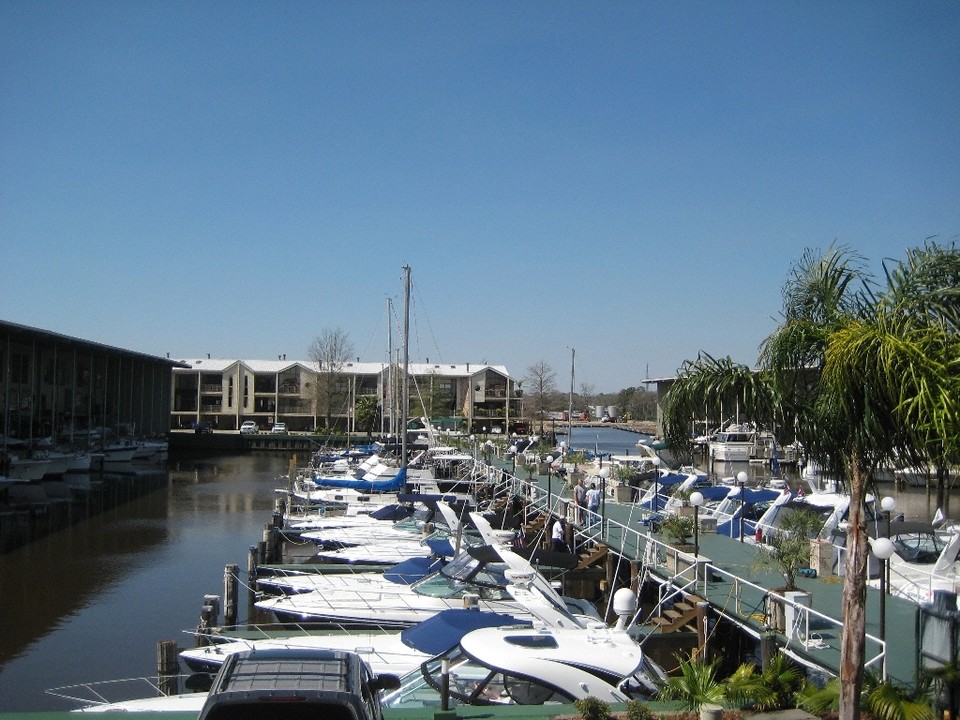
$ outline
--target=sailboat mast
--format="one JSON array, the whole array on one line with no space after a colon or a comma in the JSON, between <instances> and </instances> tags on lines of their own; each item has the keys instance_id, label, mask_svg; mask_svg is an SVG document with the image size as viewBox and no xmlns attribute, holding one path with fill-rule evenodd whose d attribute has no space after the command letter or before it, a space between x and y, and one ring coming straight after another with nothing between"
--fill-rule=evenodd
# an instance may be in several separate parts
<instances>
[{"instance_id":1,"label":"sailboat mast","mask_svg":"<svg viewBox=\"0 0 960 720\"><path fill-rule=\"evenodd\" d=\"M575 348L571 348L571 380L568 407L568 421L567 444L568 450L572 451L571 440L572 442L573 399L575 376Z\"/></svg>"},{"instance_id":2,"label":"sailboat mast","mask_svg":"<svg viewBox=\"0 0 960 720\"><path fill-rule=\"evenodd\" d=\"M392 334L392 298L387 297L387 325L388 335L387 339L388 345L387 352L388 361L385 396L382 407L381 416L381 435L384 431L384 420L389 415L389 423L388 430L391 435L394 430L394 414L393 410L394 384Z\"/></svg>"},{"instance_id":3,"label":"sailboat mast","mask_svg":"<svg viewBox=\"0 0 960 720\"><path fill-rule=\"evenodd\" d=\"M409 359L409 309L410 287L410 269L409 265L404 265L404 314L403 337L403 366L402 379L401 424L400 430L402 434L401 449L401 467L407 467L407 418L409 403L409 383L408 379Z\"/></svg>"}]
</instances>

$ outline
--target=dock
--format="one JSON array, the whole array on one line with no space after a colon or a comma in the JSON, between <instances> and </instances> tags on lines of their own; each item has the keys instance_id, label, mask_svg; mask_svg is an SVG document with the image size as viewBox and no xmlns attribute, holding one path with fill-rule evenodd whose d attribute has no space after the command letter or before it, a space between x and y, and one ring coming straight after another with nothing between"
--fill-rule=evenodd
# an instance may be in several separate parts
<instances>
[{"instance_id":1,"label":"dock","mask_svg":"<svg viewBox=\"0 0 960 720\"><path fill-rule=\"evenodd\" d=\"M702 643L722 619L760 646L777 647L818 677L839 677L841 637L843 626L842 598L844 582L842 561L826 561L827 567L796 578L796 591L783 593L784 577L757 562L758 553L767 552L751 538L721 536L704 524L699 534L699 554L672 546L663 534L651 530L642 511L634 503L616 501L610 487L601 508L600 521L591 526L577 525L570 486L554 474L531 473L529 481L513 478L515 494L528 497L541 512L565 516L573 529L573 546L576 553L580 547L601 545L609 549L608 583L613 589L626 584L622 568L629 567L629 582L635 586L645 582L658 588L655 608L650 607L649 625L638 628L638 634L655 636L671 631L666 625L698 629ZM882 600L879 589L867 587L865 665L868 672L908 687L915 686L922 663L921 637L933 628L926 625L934 621L914 602L887 594ZM510 472L510 464L493 459L502 468ZM952 618L953 634L958 633L957 618ZM824 540L824 550L834 547Z\"/></svg>"}]
</instances>

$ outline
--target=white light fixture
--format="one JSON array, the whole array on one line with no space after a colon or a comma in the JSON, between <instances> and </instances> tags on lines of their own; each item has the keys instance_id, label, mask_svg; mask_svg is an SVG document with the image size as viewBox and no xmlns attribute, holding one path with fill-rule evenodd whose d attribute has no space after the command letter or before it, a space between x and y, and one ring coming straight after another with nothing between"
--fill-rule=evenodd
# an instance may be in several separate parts
<instances>
[{"instance_id":1,"label":"white light fixture","mask_svg":"<svg viewBox=\"0 0 960 720\"><path fill-rule=\"evenodd\" d=\"M881 501L881 509L885 512L891 512L895 509L896 505L896 499L891 496L884 496Z\"/></svg>"},{"instance_id":2,"label":"white light fixture","mask_svg":"<svg viewBox=\"0 0 960 720\"><path fill-rule=\"evenodd\" d=\"M691 493L689 500L694 507L698 507L703 505L704 501L704 496L699 491Z\"/></svg>"},{"instance_id":3,"label":"white light fixture","mask_svg":"<svg viewBox=\"0 0 960 720\"><path fill-rule=\"evenodd\" d=\"M895 552L895 547L893 543L889 538L883 537L879 537L872 540L872 553L879 559L885 561L889 559Z\"/></svg>"}]
</instances>

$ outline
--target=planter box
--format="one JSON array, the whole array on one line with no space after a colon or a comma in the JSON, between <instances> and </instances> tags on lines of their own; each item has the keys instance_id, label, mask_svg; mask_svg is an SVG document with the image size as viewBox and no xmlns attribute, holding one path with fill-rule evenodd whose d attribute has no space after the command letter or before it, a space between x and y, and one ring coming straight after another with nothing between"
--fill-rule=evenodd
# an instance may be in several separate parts
<instances>
[{"instance_id":1,"label":"planter box","mask_svg":"<svg viewBox=\"0 0 960 720\"><path fill-rule=\"evenodd\" d=\"M816 571L817 576L822 577L832 575L834 549L832 543L818 539L810 540L810 563L809 567Z\"/></svg>"}]
</instances>

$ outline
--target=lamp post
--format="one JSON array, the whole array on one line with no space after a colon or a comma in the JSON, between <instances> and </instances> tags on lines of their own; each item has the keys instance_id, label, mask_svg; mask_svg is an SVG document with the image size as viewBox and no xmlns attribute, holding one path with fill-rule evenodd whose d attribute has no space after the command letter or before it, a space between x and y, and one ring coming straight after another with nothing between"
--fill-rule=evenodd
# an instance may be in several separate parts
<instances>
[{"instance_id":1,"label":"lamp post","mask_svg":"<svg viewBox=\"0 0 960 720\"><path fill-rule=\"evenodd\" d=\"M654 492L651 509L656 514L659 510L658 494L659 496L659 467L662 461L659 456L655 456L651 461L653 465L654 479Z\"/></svg>"},{"instance_id":2,"label":"lamp post","mask_svg":"<svg viewBox=\"0 0 960 720\"><path fill-rule=\"evenodd\" d=\"M516 476L516 470L518 447L514 444L512 444L509 449L511 455L512 461L512 468L511 475Z\"/></svg>"},{"instance_id":3,"label":"lamp post","mask_svg":"<svg viewBox=\"0 0 960 720\"><path fill-rule=\"evenodd\" d=\"M690 496L690 502L694 509L694 525L693 529L694 539L695 561L698 562L699 554L699 508L704 502L704 496L699 491L695 491Z\"/></svg>"},{"instance_id":4,"label":"lamp post","mask_svg":"<svg viewBox=\"0 0 960 720\"><path fill-rule=\"evenodd\" d=\"M885 631L886 597L888 591L886 579L886 573L889 558L894 554L895 548L891 540L885 537L880 537L873 540L872 545L872 552L877 557L880 562L880 607L879 636L881 641L885 643ZM884 657L883 676L886 677L886 657ZM886 652L885 644L884 646L884 652Z\"/></svg>"},{"instance_id":5,"label":"lamp post","mask_svg":"<svg viewBox=\"0 0 960 720\"><path fill-rule=\"evenodd\" d=\"M488 465L490 464L491 457L494 445L492 441L488 439L484 444L485 451L485 458Z\"/></svg>"},{"instance_id":6,"label":"lamp post","mask_svg":"<svg viewBox=\"0 0 960 720\"><path fill-rule=\"evenodd\" d=\"M886 527L886 537L891 538L891 519L892 513L896 506L896 499L891 496L884 496L881 501L881 510L885 513ZM889 593L890 575L890 568L889 563L885 563L885 576L883 579Z\"/></svg>"},{"instance_id":7,"label":"lamp post","mask_svg":"<svg viewBox=\"0 0 960 720\"><path fill-rule=\"evenodd\" d=\"M748 479L748 475L745 471L741 471L736 475L740 490L740 500L741 504L739 522L739 538L740 542L743 542L743 529L745 506L745 485Z\"/></svg>"},{"instance_id":8,"label":"lamp post","mask_svg":"<svg viewBox=\"0 0 960 720\"><path fill-rule=\"evenodd\" d=\"M611 471L609 467L599 468L598 474L601 482L601 532L602 534L605 522L605 508L606 486L606 480L610 477Z\"/></svg>"},{"instance_id":9,"label":"lamp post","mask_svg":"<svg viewBox=\"0 0 960 720\"><path fill-rule=\"evenodd\" d=\"M552 455L547 455L546 459L548 480L547 485L547 509L548 513L552 507L552 463L554 459Z\"/></svg>"}]
</instances>

